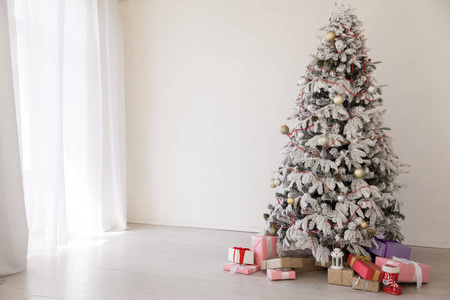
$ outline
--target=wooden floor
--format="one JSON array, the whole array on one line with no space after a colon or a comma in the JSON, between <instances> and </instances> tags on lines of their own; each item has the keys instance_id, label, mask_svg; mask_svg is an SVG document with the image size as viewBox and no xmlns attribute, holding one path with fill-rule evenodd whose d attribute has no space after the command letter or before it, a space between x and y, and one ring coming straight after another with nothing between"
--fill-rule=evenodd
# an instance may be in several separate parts
<instances>
[{"instance_id":1,"label":"wooden floor","mask_svg":"<svg viewBox=\"0 0 450 300\"><path fill-rule=\"evenodd\" d=\"M12 276L2 278L3 283L0 287L0 299L106 299L110 300L119 299L133 300L138 299L341 299L392 299L392 296L382 292L376 293L357 291L347 287L328 285L326 271L320 271L298 274L297 280L270 282L262 271L249 276L240 274L232 275L222 270L222 265L226 262L227 248L231 246L249 246L251 233L172 227L130 224L130 230L126 232L105 234L101 236L78 238L56 255L49 254L35 255L29 258L28 270ZM450 299L450 250L414 247L411 259L431 265L431 283L425 284L421 290L416 290L415 284L402 284L405 299Z\"/></svg>"}]
</instances>

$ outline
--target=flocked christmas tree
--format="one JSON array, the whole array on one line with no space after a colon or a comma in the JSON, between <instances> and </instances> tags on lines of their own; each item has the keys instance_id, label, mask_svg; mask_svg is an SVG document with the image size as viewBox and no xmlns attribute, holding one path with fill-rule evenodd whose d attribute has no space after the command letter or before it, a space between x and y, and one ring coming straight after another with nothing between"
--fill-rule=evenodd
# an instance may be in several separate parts
<instances>
[{"instance_id":1,"label":"flocked christmas tree","mask_svg":"<svg viewBox=\"0 0 450 300\"><path fill-rule=\"evenodd\" d=\"M382 105L381 89L372 76L377 63L369 58L360 22L349 7L337 4L329 19L329 24L321 29L320 44L307 67L306 74L299 79L300 90L294 112L290 118L296 125L292 130L283 124L281 131L289 140L283 151L282 164L274 174L270 186L276 188L276 204L269 204L270 213L267 219L266 232L278 235L278 252L282 253L288 250L310 249L318 261L327 262L333 248L337 247L354 254L368 255L364 248L373 246L375 236L401 241L403 237L400 232L399 221L405 218L401 212L401 204L394 195L403 185L396 182L397 175L404 172L405 165L399 162L391 145L391 139L385 133L388 128L383 127L383 111L376 109Z\"/></svg>"}]
</instances>

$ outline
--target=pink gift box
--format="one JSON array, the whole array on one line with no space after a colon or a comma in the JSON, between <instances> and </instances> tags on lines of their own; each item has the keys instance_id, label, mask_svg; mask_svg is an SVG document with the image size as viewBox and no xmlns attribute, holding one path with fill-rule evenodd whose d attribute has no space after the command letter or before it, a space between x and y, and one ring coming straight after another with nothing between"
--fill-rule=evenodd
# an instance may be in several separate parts
<instances>
[{"instance_id":1,"label":"pink gift box","mask_svg":"<svg viewBox=\"0 0 450 300\"><path fill-rule=\"evenodd\" d=\"M271 280L279 280L294 279L296 278L296 274L294 270L290 269L268 269L267 272L267 278Z\"/></svg>"},{"instance_id":2,"label":"pink gift box","mask_svg":"<svg viewBox=\"0 0 450 300\"><path fill-rule=\"evenodd\" d=\"M416 268L412 262L405 259L399 259L395 257L391 258L377 257L376 258L375 264L381 268L383 264L388 263L394 264L400 266L400 271L399 275L398 282L417 282ZM425 264L417 263L420 268L422 272L422 283L428 283L430 275L430 266ZM419 282L417 287L420 287Z\"/></svg>"},{"instance_id":3,"label":"pink gift box","mask_svg":"<svg viewBox=\"0 0 450 300\"><path fill-rule=\"evenodd\" d=\"M242 274L249 275L261 269L260 268L258 265L246 265L242 264L240 265L233 262L229 262L231 263L228 263L223 266L223 270L228 271L232 271L233 268L235 268L235 272ZM235 273L231 272L229 272L233 274Z\"/></svg>"},{"instance_id":4,"label":"pink gift box","mask_svg":"<svg viewBox=\"0 0 450 300\"><path fill-rule=\"evenodd\" d=\"M278 257L276 250L277 237L275 236L254 235L251 239L251 250L254 251L254 259L256 264L260 265L261 261L276 258Z\"/></svg>"}]
</instances>

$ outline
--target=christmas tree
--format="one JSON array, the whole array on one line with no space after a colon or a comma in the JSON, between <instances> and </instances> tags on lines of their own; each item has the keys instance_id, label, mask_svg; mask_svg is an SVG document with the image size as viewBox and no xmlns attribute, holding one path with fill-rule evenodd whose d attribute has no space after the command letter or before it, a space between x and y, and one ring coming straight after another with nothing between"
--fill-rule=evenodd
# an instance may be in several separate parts
<instances>
[{"instance_id":1,"label":"christmas tree","mask_svg":"<svg viewBox=\"0 0 450 300\"><path fill-rule=\"evenodd\" d=\"M300 90L294 111L289 119L296 124L293 129L283 124L281 131L289 140L283 151L282 164L275 173L269 184L276 189L276 202L268 207L270 211L266 227L268 233L278 235L277 251L282 255L287 250L310 249L317 261L327 262L332 249L336 247L354 254L368 255L364 247L376 246L373 237L377 236L399 241L403 240L399 224L404 217L401 212L401 204L394 195L403 185L396 182L397 176L404 172L406 165L400 163L391 146L391 138L384 132L390 128L383 127L383 111L377 110L383 103L381 87L372 76L377 63L369 58L360 22L349 7L337 4L329 19L329 24L321 29L320 44L306 71L299 81Z\"/></svg>"}]
</instances>

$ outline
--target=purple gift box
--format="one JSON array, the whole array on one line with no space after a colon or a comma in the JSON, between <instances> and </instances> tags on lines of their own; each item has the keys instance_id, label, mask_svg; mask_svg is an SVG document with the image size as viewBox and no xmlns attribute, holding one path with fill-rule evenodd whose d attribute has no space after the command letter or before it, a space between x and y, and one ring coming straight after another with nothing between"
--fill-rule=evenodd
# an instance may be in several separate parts
<instances>
[{"instance_id":1,"label":"purple gift box","mask_svg":"<svg viewBox=\"0 0 450 300\"><path fill-rule=\"evenodd\" d=\"M390 258L394 256L401 258L404 258L409 260L411 252L411 248L399 242L389 240L385 239L380 239L375 237L375 241L378 245L379 247L378 249L374 247L368 249L368 251L380 257L385 257Z\"/></svg>"}]
</instances>

